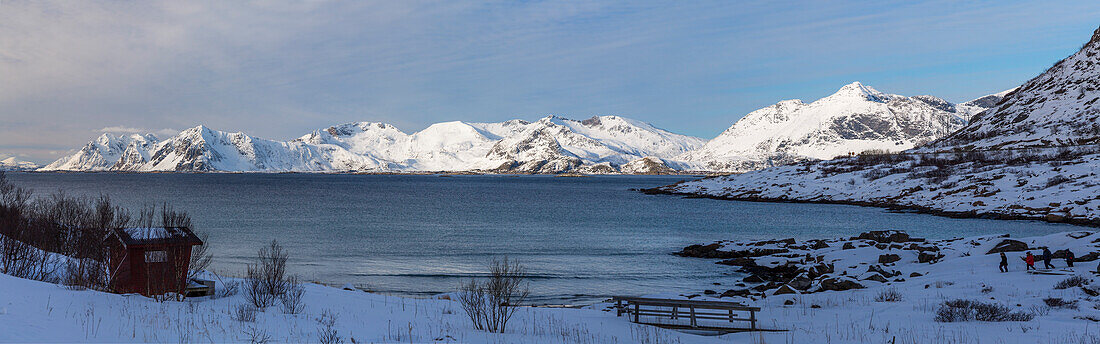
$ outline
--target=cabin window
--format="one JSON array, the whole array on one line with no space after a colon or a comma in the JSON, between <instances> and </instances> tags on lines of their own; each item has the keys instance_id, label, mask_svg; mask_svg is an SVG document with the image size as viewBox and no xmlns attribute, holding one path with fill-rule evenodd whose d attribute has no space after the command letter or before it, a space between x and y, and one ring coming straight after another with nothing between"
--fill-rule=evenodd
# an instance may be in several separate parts
<instances>
[{"instance_id":1,"label":"cabin window","mask_svg":"<svg viewBox=\"0 0 1100 344\"><path fill-rule=\"evenodd\" d=\"M167 255L166 251L145 251L145 262L167 262Z\"/></svg>"}]
</instances>

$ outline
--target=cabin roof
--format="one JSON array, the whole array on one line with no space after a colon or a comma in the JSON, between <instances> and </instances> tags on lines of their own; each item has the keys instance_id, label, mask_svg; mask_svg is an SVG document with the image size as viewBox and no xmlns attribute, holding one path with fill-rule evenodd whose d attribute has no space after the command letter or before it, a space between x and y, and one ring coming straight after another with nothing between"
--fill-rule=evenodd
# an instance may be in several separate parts
<instances>
[{"instance_id":1,"label":"cabin roof","mask_svg":"<svg viewBox=\"0 0 1100 344\"><path fill-rule=\"evenodd\" d=\"M188 227L136 227L134 228L117 228L110 231L111 235L116 237L126 246L158 245L165 244L188 245L202 245L203 243Z\"/></svg>"}]
</instances>

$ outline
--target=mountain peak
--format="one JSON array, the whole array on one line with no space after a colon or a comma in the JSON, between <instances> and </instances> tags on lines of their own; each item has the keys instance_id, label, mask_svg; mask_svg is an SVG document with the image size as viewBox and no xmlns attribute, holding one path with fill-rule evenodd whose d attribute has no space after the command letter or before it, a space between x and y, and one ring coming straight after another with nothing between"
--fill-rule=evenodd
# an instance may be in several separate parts
<instances>
[{"instance_id":1,"label":"mountain peak","mask_svg":"<svg viewBox=\"0 0 1100 344\"><path fill-rule=\"evenodd\" d=\"M858 81L856 81L842 87L832 95L826 98L843 98L854 97L871 101L881 102L884 101L884 94L869 86L867 86Z\"/></svg>"}]
</instances>

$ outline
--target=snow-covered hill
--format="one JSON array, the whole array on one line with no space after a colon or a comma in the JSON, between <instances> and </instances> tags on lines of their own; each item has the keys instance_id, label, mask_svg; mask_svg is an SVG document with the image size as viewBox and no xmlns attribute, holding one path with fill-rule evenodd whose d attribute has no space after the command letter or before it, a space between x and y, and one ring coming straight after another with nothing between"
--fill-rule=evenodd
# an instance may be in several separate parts
<instances>
[{"instance_id":1,"label":"snow-covered hill","mask_svg":"<svg viewBox=\"0 0 1100 344\"><path fill-rule=\"evenodd\" d=\"M379 172L402 171L481 171L535 173L581 172L590 173L618 173L621 165L643 158L669 159L702 146L703 140L666 131L646 123L615 116L602 116L580 121L551 116L533 122L514 120L497 123L446 122L434 124L416 133L406 134L390 124L365 122L343 124L312 132L297 139L286 142L261 139L242 133L228 133L200 126L182 131L177 135L162 141L151 135L132 135L116 137L105 134L73 154L48 165L43 170L102 171L215 171L282 172L362 171Z\"/></svg>"},{"instance_id":2,"label":"snow-covered hill","mask_svg":"<svg viewBox=\"0 0 1100 344\"><path fill-rule=\"evenodd\" d=\"M1020 88L1009 94L995 107L978 116L965 128L931 145L929 150L961 150L1042 147L1100 143L1100 29L1097 29L1090 40L1079 51L1055 64L1043 73L1023 84Z\"/></svg>"},{"instance_id":3,"label":"snow-covered hill","mask_svg":"<svg viewBox=\"0 0 1100 344\"><path fill-rule=\"evenodd\" d=\"M40 166L32 162L20 160L13 156L5 158L3 155L0 155L0 171L31 171L40 168Z\"/></svg>"},{"instance_id":4,"label":"snow-covered hill","mask_svg":"<svg viewBox=\"0 0 1100 344\"><path fill-rule=\"evenodd\" d=\"M917 96L909 97L883 93L857 81L841 88L834 94L807 104L798 99L782 101L771 106L751 112L702 148L677 158L692 163L697 169L733 172L743 172L805 160L822 160L873 149L892 151L901 151L942 137L964 125L970 116L985 109L985 105L995 101L998 95L986 96L959 106L932 96Z\"/></svg>"},{"instance_id":5,"label":"snow-covered hill","mask_svg":"<svg viewBox=\"0 0 1100 344\"><path fill-rule=\"evenodd\" d=\"M1100 225L1100 114L1100 32L1099 28L1092 40L1079 51L1007 95L994 107L976 116L971 124L942 139L900 154L873 154L773 168L738 175L700 180L659 188L653 191L700 195L732 199L850 203L890 207L900 207L967 216L979 215L1042 219Z\"/></svg>"}]
</instances>

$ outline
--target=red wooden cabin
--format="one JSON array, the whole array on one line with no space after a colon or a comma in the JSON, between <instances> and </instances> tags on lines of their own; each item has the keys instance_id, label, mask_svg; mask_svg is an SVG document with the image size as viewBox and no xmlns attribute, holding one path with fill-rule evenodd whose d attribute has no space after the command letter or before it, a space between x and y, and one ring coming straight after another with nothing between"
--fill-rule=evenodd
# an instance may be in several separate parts
<instances>
[{"instance_id":1,"label":"red wooden cabin","mask_svg":"<svg viewBox=\"0 0 1100 344\"><path fill-rule=\"evenodd\" d=\"M187 285L187 278L193 245L204 244L188 227L171 227L165 228L155 227L153 228L121 228L112 230L109 234L109 243L110 247L109 264L111 279L111 289L120 293L137 293L147 296L163 295L170 292L182 293Z\"/></svg>"}]
</instances>

